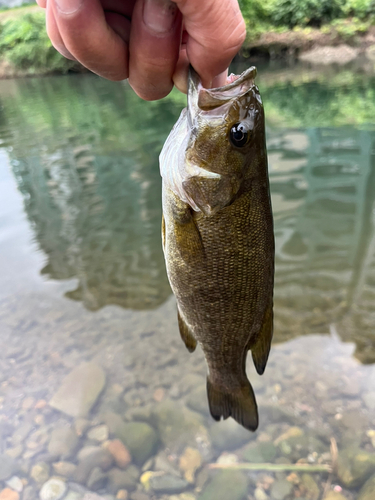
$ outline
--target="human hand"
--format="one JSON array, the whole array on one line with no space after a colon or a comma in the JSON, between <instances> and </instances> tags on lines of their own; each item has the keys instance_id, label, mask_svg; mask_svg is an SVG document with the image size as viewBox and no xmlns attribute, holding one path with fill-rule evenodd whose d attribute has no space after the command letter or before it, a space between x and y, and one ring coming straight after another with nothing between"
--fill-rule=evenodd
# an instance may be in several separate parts
<instances>
[{"instance_id":1,"label":"human hand","mask_svg":"<svg viewBox=\"0 0 375 500\"><path fill-rule=\"evenodd\" d=\"M220 86L226 83L227 68L244 41L246 30L237 0L37 0L39 6L46 8L47 32L55 48L67 58L79 61L82 65L101 76L111 80L122 80L128 78L130 84L136 93L145 100L155 100L166 96L171 90L174 84L181 90L186 92L188 66L190 62L200 76L203 84L207 88Z\"/></svg>"}]
</instances>

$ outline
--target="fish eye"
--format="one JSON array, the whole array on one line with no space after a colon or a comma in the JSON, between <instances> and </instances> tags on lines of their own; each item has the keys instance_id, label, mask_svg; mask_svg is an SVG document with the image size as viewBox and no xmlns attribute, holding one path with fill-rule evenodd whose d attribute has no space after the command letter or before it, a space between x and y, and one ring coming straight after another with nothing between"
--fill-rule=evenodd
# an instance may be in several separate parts
<instances>
[{"instance_id":1,"label":"fish eye","mask_svg":"<svg viewBox=\"0 0 375 500\"><path fill-rule=\"evenodd\" d=\"M249 132L242 123L237 123L231 128L230 133L230 140L232 144L236 147L243 147L247 144L249 136Z\"/></svg>"}]
</instances>

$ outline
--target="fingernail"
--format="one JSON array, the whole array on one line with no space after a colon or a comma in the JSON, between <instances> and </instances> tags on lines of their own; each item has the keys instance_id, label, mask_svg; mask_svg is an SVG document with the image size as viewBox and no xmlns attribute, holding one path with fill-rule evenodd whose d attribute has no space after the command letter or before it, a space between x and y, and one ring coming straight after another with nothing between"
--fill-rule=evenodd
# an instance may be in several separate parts
<instances>
[{"instance_id":1,"label":"fingernail","mask_svg":"<svg viewBox=\"0 0 375 500\"><path fill-rule=\"evenodd\" d=\"M60 12L67 15L72 14L79 10L82 4L82 0L55 0L56 5Z\"/></svg>"},{"instance_id":2,"label":"fingernail","mask_svg":"<svg viewBox=\"0 0 375 500\"><path fill-rule=\"evenodd\" d=\"M145 24L152 30L157 33L166 33L171 30L174 24L178 10L176 4L170 0L145 0L144 2L143 19Z\"/></svg>"}]
</instances>

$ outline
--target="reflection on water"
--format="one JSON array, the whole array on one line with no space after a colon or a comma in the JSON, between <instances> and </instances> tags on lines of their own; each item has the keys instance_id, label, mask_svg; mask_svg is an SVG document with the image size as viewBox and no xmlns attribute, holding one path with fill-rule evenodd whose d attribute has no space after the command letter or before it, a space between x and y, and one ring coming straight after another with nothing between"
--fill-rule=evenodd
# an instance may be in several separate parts
<instances>
[{"instance_id":1,"label":"reflection on water","mask_svg":"<svg viewBox=\"0 0 375 500\"><path fill-rule=\"evenodd\" d=\"M0 486L5 488L11 475L24 480L23 499L37 498L39 489L54 475L67 496L49 498L82 499L88 490L100 492L99 498L194 500L217 500L224 484L231 484L227 499L319 499L330 489L326 474L253 473L211 474L201 465L218 459L260 462L330 464L329 442L334 436L341 450L341 468L334 477L331 489L337 484L335 500L355 499L360 488L367 488L371 496L358 496L359 500L375 499L375 476L364 484L375 471L375 393L373 388L375 353L375 206L375 80L373 76L318 74L297 68L293 71L261 71L259 84L266 103L269 162L276 237L275 342L264 378L256 377L252 366L248 369L260 406L261 430L253 436L230 422L215 424L208 416L205 389L205 368L201 352L190 358L184 349L177 331L174 301L166 278L160 238L161 186L157 155L186 98L176 92L161 102L143 103L123 84L110 83L88 75L0 83L0 240L2 247L0 311L4 348L0 356ZM121 445L114 438L119 438L131 452L131 465L120 461ZM8 161L22 200L7 172ZM362 448L360 460L352 451Z\"/></svg>"}]
</instances>

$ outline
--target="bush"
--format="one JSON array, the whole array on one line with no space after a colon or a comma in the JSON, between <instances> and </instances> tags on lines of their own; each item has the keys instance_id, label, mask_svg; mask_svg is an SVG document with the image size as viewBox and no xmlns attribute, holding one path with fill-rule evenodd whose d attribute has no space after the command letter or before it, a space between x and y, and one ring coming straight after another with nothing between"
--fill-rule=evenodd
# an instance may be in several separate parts
<instances>
[{"instance_id":1,"label":"bush","mask_svg":"<svg viewBox=\"0 0 375 500\"><path fill-rule=\"evenodd\" d=\"M354 16L360 19L364 19L369 16L375 13L375 0L347 0L345 7L345 14L348 16Z\"/></svg>"},{"instance_id":2,"label":"bush","mask_svg":"<svg viewBox=\"0 0 375 500\"><path fill-rule=\"evenodd\" d=\"M66 59L57 52L53 47L47 35L45 25L45 16L43 12L37 12L35 13L28 13L15 18L6 19L0 26L0 57L5 58L18 69L27 70L31 73L44 72L54 72L67 73L76 63Z\"/></svg>"},{"instance_id":3,"label":"bush","mask_svg":"<svg viewBox=\"0 0 375 500\"><path fill-rule=\"evenodd\" d=\"M362 20L371 18L369 17L375 14L375 0L263 0L239 0L240 6L247 24L248 29L257 31L259 28L280 27L294 28L296 26L308 26L319 27L323 24L329 23L337 19L343 19L349 17L355 17Z\"/></svg>"},{"instance_id":4,"label":"bush","mask_svg":"<svg viewBox=\"0 0 375 500\"><path fill-rule=\"evenodd\" d=\"M276 25L285 25L291 28L295 26L316 26L320 28L321 24L329 22L334 19L342 16L344 12L345 0L275 0L271 14L271 20Z\"/></svg>"}]
</instances>

